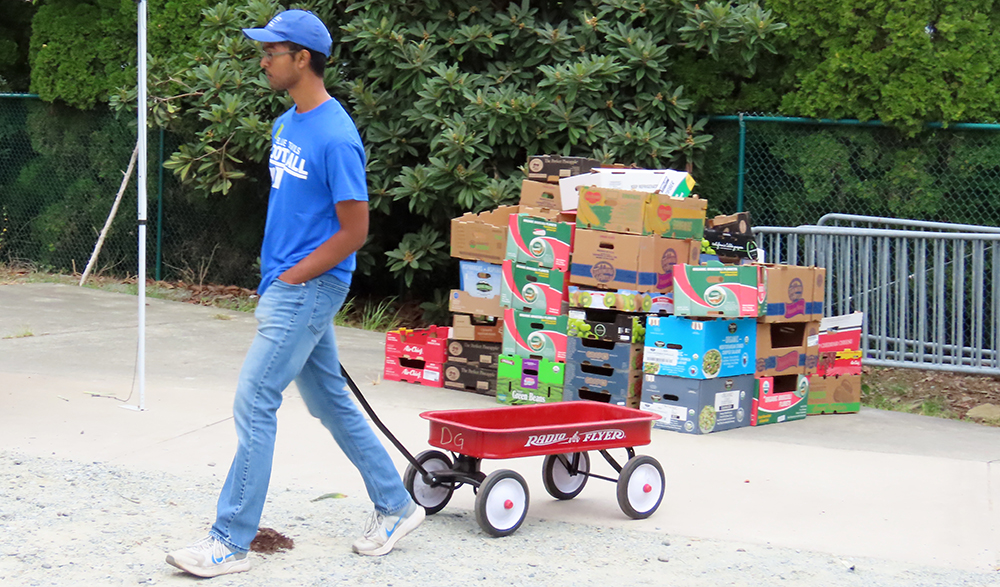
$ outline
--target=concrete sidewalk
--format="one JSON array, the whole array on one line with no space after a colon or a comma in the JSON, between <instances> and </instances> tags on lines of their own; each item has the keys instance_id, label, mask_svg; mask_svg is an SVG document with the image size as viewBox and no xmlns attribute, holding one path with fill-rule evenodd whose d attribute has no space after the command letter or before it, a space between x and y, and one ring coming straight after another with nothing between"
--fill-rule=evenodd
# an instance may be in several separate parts
<instances>
[{"instance_id":1,"label":"concrete sidewalk","mask_svg":"<svg viewBox=\"0 0 1000 587\"><path fill-rule=\"evenodd\" d=\"M574 501L557 502L543 490L539 457L485 462L484 470L517 469L530 484L529 517L816 550L844 557L867 556L926 565L986 570L1000 566L1000 429L899 413L865 410L856 415L810 417L804 421L697 436L654 430L652 444L636 451L658 458L667 476L666 496L658 512L648 520L630 521L618 508L613 484L594 479ZM134 384L137 338L137 297L63 285L0 285L0 447L33 455L112 463L129 467L218 479L220 487L236 444L230 409L237 375L255 328L253 315L154 299L147 300L147 383L143 413L121 407L140 403ZM343 328L338 330L342 360L386 425L414 453L427 449L427 424L418 414L428 409L487 408L496 405L491 397L380 380L384 347L382 334ZM320 424L310 417L293 386L281 411L271 491L294 487L363 495L362 480ZM473 508L473 492L463 487L457 491L447 509ZM592 460L594 473L614 474L600 458ZM391 446L387 447L401 472L407 461Z\"/></svg>"}]
</instances>

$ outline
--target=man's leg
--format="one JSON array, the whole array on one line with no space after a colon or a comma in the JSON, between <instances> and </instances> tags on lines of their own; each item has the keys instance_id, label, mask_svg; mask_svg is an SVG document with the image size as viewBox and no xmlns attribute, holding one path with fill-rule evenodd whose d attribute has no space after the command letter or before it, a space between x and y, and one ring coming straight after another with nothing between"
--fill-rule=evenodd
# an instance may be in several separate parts
<instances>
[{"instance_id":1,"label":"man's leg","mask_svg":"<svg viewBox=\"0 0 1000 587\"><path fill-rule=\"evenodd\" d=\"M404 517L397 528L390 528L389 545L379 544L379 548L387 552L397 540L417 526L423 518L423 509L419 507L419 516L415 515L412 500L386 450L352 399L341 372L333 325L329 324L295 381L311 414L319 419L330 432L347 457L358 469L361 474L380 521L387 518L393 521L400 516ZM335 303L339 306L347 292L347 286L331 277L332 291L343 291L339 301Z\"/></svg>"},{"instance_id":2,"label":"man's leg","mask_svg":"<svg viewBox=\"0 0 1000 587\"><path fill-rule=\"evenodd\" d=\"M258 329L241 371L234 404L234 415L239 445L218 501L217 518L207 539L191 547L169 554L167 562L194 574L205 576L247 570L250 561L244 558L257 531L269 484L277 423L276 413L282 401L282 392L294 378L311 352L324 328L332 319L329 296L320 295L317 283L313 280L303 285L290 285L276 280L260 299L256 313Z\"/></svg>"}]
</instances>

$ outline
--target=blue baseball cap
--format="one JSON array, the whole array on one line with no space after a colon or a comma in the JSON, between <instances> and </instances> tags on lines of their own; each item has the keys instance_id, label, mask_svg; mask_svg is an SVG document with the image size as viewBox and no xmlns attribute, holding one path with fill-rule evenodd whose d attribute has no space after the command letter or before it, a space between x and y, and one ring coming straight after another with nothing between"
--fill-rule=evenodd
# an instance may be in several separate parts
<instances>
[{"instance_id":1,"label":"blue baseball cap","mask_svg":"<svg viewBox=\"0 0 1000 587\"><path fill-rule=\"evenodd\" d=\"M321 20L313 12L293 9L278 14L263 28L252 28L242 29L245 36L255 41L275 43L282 42L292 42L321 53L328 58L331 54L332 40L328 30Z\"/></svg>"}]
</instances>

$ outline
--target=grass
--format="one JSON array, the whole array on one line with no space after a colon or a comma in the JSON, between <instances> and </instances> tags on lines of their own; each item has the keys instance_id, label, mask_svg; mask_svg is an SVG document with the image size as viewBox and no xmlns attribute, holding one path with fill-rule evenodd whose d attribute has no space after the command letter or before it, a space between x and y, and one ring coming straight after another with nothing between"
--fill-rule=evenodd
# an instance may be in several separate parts
<instances>
[{"instance_id":1,"label":"grass","mask_svg":"<svg viewBox=\"0 0 1000 587\"><path fill-rule=\"evenodd\" d=\"M33 337L34 333L28 327L24 327L13 334L3 337L4 340L11 339L17 339L22 338Z\"/></svg>"}]
</instances>

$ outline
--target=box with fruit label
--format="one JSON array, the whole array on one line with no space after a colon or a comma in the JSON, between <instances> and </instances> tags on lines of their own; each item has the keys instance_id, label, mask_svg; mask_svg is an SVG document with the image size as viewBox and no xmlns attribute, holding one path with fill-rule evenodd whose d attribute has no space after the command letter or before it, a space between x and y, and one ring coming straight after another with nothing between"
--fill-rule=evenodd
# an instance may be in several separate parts
<instances>
[{"instance_id":1,"label":"box with fruit label","mask_svg":"<svg viewBox=\"0 0 1000 587\"><path fill-rule=\"evenodd\" d=\"M674 313L679 316L724 317L758 317L760 310L760 305L763 301L762 291L758 287L761 268L757 266L728 266L717 263L708 266L674 265Z\"/></svg>"},{"instance_id":2,"label":"box with fruit label","mask_svg":"<svg viewBox=\"0 0 1000 587\"><path fill-rule=\"evenodd\" d=\"M555 316L517 312L511 309L505 309L503 321L504 331L502 352L507 355L516 355L528 358L540 358L558 362L565 362L566 357L567 327L567 316Z\"/></svg>"},{"instance_id":3,"label":"box with fruit label","mask_svg":"<svg viewBox=\"0 0 1000 587\"><path fill-rule=\"evenodd\" d=\"M634 290L601 290L584 288L570 284L568 288L569 294L569 308L598 309L613 309L625 312L635 312L673 314L673 295L655 292L641 292Z\"/></svg>"},{"instance_id":4,"label":"box with fruit label","mask_svg":"<svg viewBox=\"0 0 1000 587\"><path fill-rule=\"evenodd\" d=\"M637 343L642 344L644 340L645 326L645 315L625 313L614 310L602 310L573 308L568 313L568 334L570 338L576 337L614 342Z\"/></svg>"},{"instance_id":5,"label":"box with fruit label","mask_svg":"<svg viewBox=\"0 0 1000 587\"><path fill-rule=\"evenodd\" d=\"M751 319L697 319L669 316L650 316L647 320L643 371L650 374L699 379L706 379L753 374L756 364L756 322Z\"/></svg>"},{"instance_id":6,"label":"box with fruit label","mask_svg":"<svg viewBox=\"0 0 1000 587\"><path fill-rule=\"evenodd\" d=\"M750 419L752 427L762 425L804 419L808 413L808 400L810 381L808 376L791 374L772 377L756 377Z\"/></svg>"},{"instance_id":7,"label":"box with fruit label","mask_svg":"<svg viewBox=\"0 0 1000 587\"><path fill-rule=\"evenodd\" d=\"M506 260L502 266L500 286L500 303L502 308L511 308L518 311L558 315L565 314L568 297L565 285L565 275L563 271L521 264Z\"/></svg>"},{"instance_id":8,"label":"box with fruit label","mask_svg":"<svg viewBox=\"0 0 1000 587\"><path fill-rule=\"evenodd\" d=\"M753 375L701 380L646 374L643 378L640 409L660 415L661 419L653 423L654 427L692 434L704 434L749 426L754 384Z\"/></svg>"},{"instance_id":9,"label":"box with fruit label","mask_svg":"<svg viewBox=\"0 0 1000 587\"><path fill-rule=\"evenodd\" d=\"M533 263L541 267L569 271L570 255L573 244L574 225L566 222L556 222L524 214L518 214L509 216L506 258L517 263Z\"/></svg>"},{"instance_id":10,"label":"box with fruit label","mask_svg":"<svg viewBox=\"0 0 1000 587\"><path fill-rule=\"evenodd\" d=\"M513 355L501 355L499 359L496 397L498 403L506 405L517 405L558 402L562 401L565 378L565 367L563 363L542 359L531 359Z\"/></svg>"}]
</instances>

